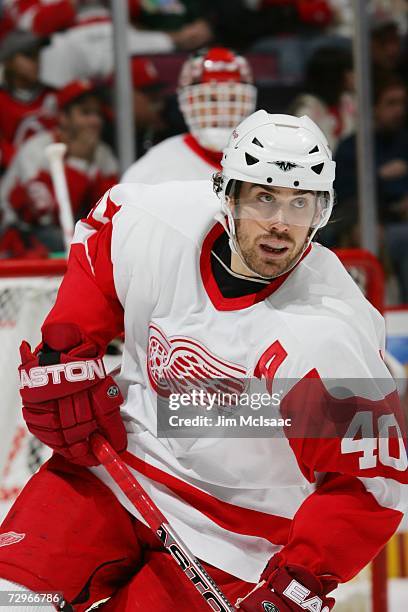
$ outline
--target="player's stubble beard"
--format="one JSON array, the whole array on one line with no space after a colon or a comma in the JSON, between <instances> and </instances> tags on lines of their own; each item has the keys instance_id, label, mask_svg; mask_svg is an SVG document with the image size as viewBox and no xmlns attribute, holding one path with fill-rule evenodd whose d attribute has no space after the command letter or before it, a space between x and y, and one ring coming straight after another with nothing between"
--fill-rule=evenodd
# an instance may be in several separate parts
<instances>
[{"instance_id":1,"label":"player's stubble beard","mask_svg":"<svg viewBox=\"0 0 408 612\"><path fill-rule=\"evenodd\" d=\"M305 235L303 240L297 241L291 236L289 232L280 232L276 230L267 231L254 237L244 230L241 219L235 219L235 225L237 240L241 253L247 266L258 275L267 278L273 278L286 272L294 265L301 256L305 246L309 231ZM261 255L259 251L259 246L264 241L270 240L272 238L281 239L288 243L288 251L286 255L278 260L274 260L272 256L270 257Z\"/></svg>"}]
</instances>

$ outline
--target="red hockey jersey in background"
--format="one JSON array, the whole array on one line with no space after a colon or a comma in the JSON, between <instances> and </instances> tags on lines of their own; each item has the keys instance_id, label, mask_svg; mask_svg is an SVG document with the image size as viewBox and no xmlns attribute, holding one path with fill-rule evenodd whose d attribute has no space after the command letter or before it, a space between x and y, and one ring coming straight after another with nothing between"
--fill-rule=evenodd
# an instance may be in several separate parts
<instances>
[{"instance_id":1,"label":"red hockey jersey in background","mask_svg":"<svg viewBox=\"0 0 408 612\"><path fill-rule=\"evenodd\" d=\"M70 0L4 0L1 31L1 37L14 29L18 29L30 31L40 36L47 36L54 32L68 27L72 24L75 17L75 10L74 3Z\"/></svg>"},{"instance_id":2,"label":"red hockey jersey in background","mask_svg":"<svg viewBox=\"0 0 408 612\"><path fill-rule=\"evenodd\" d=\"M50 87L40 86L36 92L25 95L25 92L12 92L6 88L0 88L0 165L4 168L8 167L15 153L25 140L37 132L54 127L56 123L56 112L57 104L54 89Z\"/></svg>"},{"instance_id":3,"label":"red hockey jersey in background","mask_svg":"<svg viewBox=\"0 0 408 612\"><path fill-rule=\"evenodd\" d=\"M53 132L47 131L34 136L22 146L5 175L0 188L0 197L3 207L3 221L8 224L18 220L30 224L39 223L43 225L58 223L58 208L55 198L48 162L45 156L45 147L55 140ZM105 143L100 143L97 147L93 162L89 163L81 159L68 157L65 162L65 171L74 218L87 213L92 206L93 202L102 196L107 189L117 182L117 162L110 148Z\"/></svg>"}]
</instances>

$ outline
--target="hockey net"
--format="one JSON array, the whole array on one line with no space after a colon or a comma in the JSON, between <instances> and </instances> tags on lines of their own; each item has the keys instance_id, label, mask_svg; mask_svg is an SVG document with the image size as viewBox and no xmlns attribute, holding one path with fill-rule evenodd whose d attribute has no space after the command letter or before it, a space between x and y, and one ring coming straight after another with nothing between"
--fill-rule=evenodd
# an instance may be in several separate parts
<instances>
[{"instance_id":1,"label":"hockey net","mask_svg":"<svg viewBox=\"0 0 408 612\"><path fill-rule=\"evenodd\" d=\"M4 516L28 478L32 475L50 454L46 448L28 433L21 416L18 373L19 355L19 346L24 338L34 347L40 342L40 330L43 320L55 301L57 291L66 267L66 260L2 260L0 264L0 353L2 404L0 415L1 434L0 457L0 519Z\"/></svg>"},{"instance_id":2,"label":"hockey net","mask_svg":"<svg viewBox=\"0 0 408 612\"><path fill-rule=\"evenodd\" d=\"M24 338L34 347L39 343L41 324L54 302L67 263L63 260L19 261L5 260L0 262L0 326L1 348L1 384L3 400L1 412L0 479L0 519L3 517L25 483L49 455L49 451L28 433L21 416L17 369L19 361L19 345ZM359 612L387 612L384 556L380 556L371 568L366 569L339 594L339 602L336 611ZM352 276L367 297L380 311L384 308L384 284L382 268L376 259L369 253L359 250L342 250L337 253ZM375 594L374 598L370 595L373 589Z\"/></svg>"}]
</instances>

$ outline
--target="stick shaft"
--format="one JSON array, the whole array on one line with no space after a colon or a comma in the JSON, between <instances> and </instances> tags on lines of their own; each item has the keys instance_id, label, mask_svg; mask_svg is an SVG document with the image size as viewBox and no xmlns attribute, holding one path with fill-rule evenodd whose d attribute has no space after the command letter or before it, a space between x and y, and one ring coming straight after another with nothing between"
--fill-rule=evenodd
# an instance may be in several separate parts
<instances>
[{"instance_id":1,"label":"stick shaft","mask_svg":"<svg viewBox=\"0 0 408 612\"><path fill-rule=\"evenodd\" d=\"M169 524L167 520L150 497L139 483L119 456L102 436L96 433L91 436L92 449L95 455L116 483L138 511L163 544L188 580L194 585L208 606L215 612L231 612L235 609L227 599L193 554L189 550Z\"/></svg>"},{"instance_id":2,"label":"stick shaft","mask_svg":"<svg viewBox=\"0 0 408 612\"><path fill-rule=\"evenodd\" d=\"M66 251L68 254L74 231L74 222L68 188L66 180L65 171L63 160L66 150L66 145L62 143L52 143L46 147L46 155L49 162L52 181L59 210L59 214L60 222L63 233L64 243Z\"/></svg>"}]
</instances>

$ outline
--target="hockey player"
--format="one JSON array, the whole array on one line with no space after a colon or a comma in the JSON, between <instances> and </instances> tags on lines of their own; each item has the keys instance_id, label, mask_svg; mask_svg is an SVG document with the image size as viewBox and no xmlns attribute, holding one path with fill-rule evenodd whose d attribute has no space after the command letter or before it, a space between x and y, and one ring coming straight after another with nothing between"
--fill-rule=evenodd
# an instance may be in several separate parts
<instances>
[{"instance_id":1,"label":"hockey player","mask_svg":"<svg viewBox=\"0 0 408 612\"><path fill-rule=\"evenodd\" d=\"M42 328L42 345L34 352L23 342L21 376L24 416L30 430L56 451L51 460L30 480L3 523L0 535L0 590L62 591L68 610L85 611L91 604L115 593L106 610L177 612L205 609L196 592L176 580L170 559L154 543L154 537L93 456L88 436L97 430L106 436L195 555L200 558L228 596L245 612L328 612L335 602L329 594L338 583L352 579L377 553L396 530L407 504L407 461L395 386L382 360L384 325L381 316L366 300L334 254L311 240L327 222L332 211L335 167L324 135L310 119L256 112L234 129L214 184L219 200L206 181L176 182L159 185L120 185L111 189L77 227L67 272L55 303ZM156 407L175 390L182 391L193 376L214 384L223 377L240 389L249 376L264 383L270 391L284 390L279 409L282 416L291 418L297 429L279 437L215 437L177 438L177 432L157 437ZM107 342L121 331L125 332L125 348L119 386L101 370L100 360Z\"/></svg>"},{"instance_id":2,"label":"hockey player","mask_svg":"<svg viewBox=\"0 0 408 612\"><path fill-rule=\"evenodd\" d=\"M189 133L173 136L154 146L125 172L122 182L140 182L151 184L172 180L206 179L215 171L221 168L222 149L226 146L232 129L243 119L255 110L256 94L251 69L246 59L225 48L215 47L187 60L183 66L180 74L178 95L180 108L185 121L189 128Z\"/></svg>"}]
</instances>

